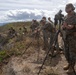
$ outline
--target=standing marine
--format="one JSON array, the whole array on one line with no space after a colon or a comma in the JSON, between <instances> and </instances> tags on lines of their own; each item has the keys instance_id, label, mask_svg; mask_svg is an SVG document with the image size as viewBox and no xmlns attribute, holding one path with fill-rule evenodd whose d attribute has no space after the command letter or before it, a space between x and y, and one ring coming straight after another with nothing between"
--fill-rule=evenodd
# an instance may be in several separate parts
<instances>
[{"instance_id":1,"label":"standing marine","mask_svg":"<svg viewBox=\"0 0 76 75\"><path fill-rule=\"evenodd\" d=\"M76 58L76 14L74 10L75 10L75 6L74 8L73 4L70 3L66 5L65 10L67 14L65 17L63 25L63 30L64 28L66 38L65 39L65 47L64 51L65 55L68 65L64 66L64 70L65 70L69 71L67 72L74 71L74 69Z\"/></svg>"}]
</instances>

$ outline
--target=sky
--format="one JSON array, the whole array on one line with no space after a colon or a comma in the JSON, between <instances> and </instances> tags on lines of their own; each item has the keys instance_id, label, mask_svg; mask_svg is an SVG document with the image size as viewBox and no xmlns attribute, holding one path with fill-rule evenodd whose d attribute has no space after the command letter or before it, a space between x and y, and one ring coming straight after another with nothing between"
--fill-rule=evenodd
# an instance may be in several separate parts
<instances>
[{"instance_id":1,"label":"sky","mask_svg":"<svg viewBox=\"0 0 76 75\"><path fill-rule=\"evenodd\" d=\"M43 16L49 17L53 18L51 19L53 20L55 14L61 9L63 12L63 14L67 14L65 12L65 5L68 3L73 3L76 8L76 0L0 0L0 23L9 22L24 21L28 21L34 19L40 20Z\"/></svg>"}]
</instances>

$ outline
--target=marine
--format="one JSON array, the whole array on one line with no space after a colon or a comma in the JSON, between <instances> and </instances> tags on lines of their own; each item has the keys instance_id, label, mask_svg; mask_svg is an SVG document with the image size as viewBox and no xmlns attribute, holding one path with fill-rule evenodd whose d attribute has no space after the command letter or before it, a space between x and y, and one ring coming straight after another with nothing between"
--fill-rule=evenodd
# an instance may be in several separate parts
<instances>
[{"instance_id":1,"label":"marine","mask_svg":"<svg viewBox=\"0 0 76 75\"><path fill-rule=\"evenodd\" d=\"M67 14L65 17L64 22L62 28L64 29L65 33L65 38L66 36L65 41L65 50L64 48L65 57L67 61L68 65L64 66L64 70L67 70L69 72L73 71L75 65L76 57L76 14L74 10L75 10L75 6L74 8L73 4L70 3L66 5L65 10Z\"/></svg>"},{"instance_id":2,"label":"marine","mask_svg":"<svg viewBox=\"0 0 76 75\"><path fill-rule=\"evenodd\" d=\"M51 36L51 32L53 32L53 27L51 23L47 21L46 22L46 17L43 17L41 21L40 22L42 26L41 28L43 35L43 44L44 42L43 50L47 50L49 48L51 41L52 37ZM49 40L50 37L50 42Z\"/></svg>"}]
</instances>

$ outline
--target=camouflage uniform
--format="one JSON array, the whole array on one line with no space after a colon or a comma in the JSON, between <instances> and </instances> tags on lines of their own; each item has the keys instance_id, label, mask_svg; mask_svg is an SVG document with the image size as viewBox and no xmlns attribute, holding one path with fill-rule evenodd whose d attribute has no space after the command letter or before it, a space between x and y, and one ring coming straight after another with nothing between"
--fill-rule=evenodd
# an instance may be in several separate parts
<instances>
[{"instance_id":1,"label":"camouflage uniform","mask_svg":"<svg viewBox=\"0 0 76 75\"><path fill-rule=\"evenodd\" d=\"M33 33L36 27L37 28L39 25L37 21L35 20L34 20L31 25L30 27L32 31Z\"/></svg>"},{"instance_id":2,"label":"camouflage uniform","mask_svg":"<svg viewBox=\"0 0 76 75\"><path fill-rule=\"evenodd\" d=\"M76 57L76 49L75 51L76 47L76 13L74 12L73 14L69 16L69 15L66 16L64 22L65 23L69 26L70 25L75 26L71 29L69 29L65 28L66 35L65 33L66 36L65 41L66 42L65 47L65 51L64 49L65 56L67 60L70 65L73 65L74 68ZM73 7L72 4L68 4L71 5ZM73 9L73 10L74 10L75 9ZM74 35L74 33L75 33L75 34Z\"/></svg>"},{"instance_id":3,"label":"camouflage uniform","mask_svg":"<svg viewBox=\"0 0 76 75\"><path fill-rule=\"evenodd\" d=\"M65 30L66 34L66 39L65 37L66 43L68 43L69 48L70 60L73 60L74 62L76 55L76 49L75 51L76 47L76 35L75 37L74 33L76 30L76 29L68 30L67 29ZM66 16L65 21L68 25L76 25L76 13L74 13L74 15L70 17L68 16ZM68 54L68 51L65 51L65 55L68 61L69 62L70 62L68 56L67 52Z\"/></svg>"},{"instance_id":4,"label":"camouflage uniform","mask_svg":"<svg viewBox=\"0 0 76 75\"><path fill-rule=\"evenodd\" d=\"M44 49L48 49L50 44L49 43L49 36L50 38L50 43L52 38L53 40L53 37L51 35L51 33L53 29L52 30L53 26L51 25L52 24L46 21L46 23L42 26L42 30L44 43Z\"/></svg>"}]
</instances>

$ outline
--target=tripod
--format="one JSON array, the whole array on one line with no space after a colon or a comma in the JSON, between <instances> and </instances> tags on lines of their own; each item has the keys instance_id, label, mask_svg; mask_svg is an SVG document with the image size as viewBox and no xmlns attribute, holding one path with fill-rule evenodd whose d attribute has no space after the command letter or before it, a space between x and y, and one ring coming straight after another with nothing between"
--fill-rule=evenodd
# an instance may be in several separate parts
<instances>
[{"instance_id":1,"label":"tripod","mask_svg":"<svg viewBox=\"0 0 76 75\"><path fill-rule=\"evenodd\" d=\"M60 32L62 35L62 32L60 30L60 28L55 34L55 35L52 42L50 43L50 47L45 57L41 66L37 75L39 75L43 67L43 65L44 65L49 53L51 48L53 47L51 46L55 43L56 45L58 37L58 36ZM64 38L63 39L63 35L62 36L62 37L64 44L64 48L65 48L67 44ZM75 70L71 64L73 71L74 75L76 75ZM52 53L51 58L52 59L53 58L52 54L53 55ZM68 47L68 49L69 49L69 48ZM54 54L54 51L53 52Z\"/></svg>"},{"instance_id":2,"label":"tripod","mask_svg":"<svg viewBox=\"0 0 76 75\"><path fill-rule=\"evenodd\" d=\"M56 43L57 41L58 35L60 32L60 30L58 30L55 35L52 42L50 44L49 50L48 50L46 55L41 66L37 75L39 75L42 69L43 65L44 65L49 53L51 48L53 47L51 46L55 43L54 42ZM53 53L54 53L54 52L53 51ZM54 56L50 55L53 56L51 58Z\"/></svg>"},{"instance_id":3,"label":"tripod","mask_svg":"<svg viewBox=\"0 0 76 75\"><path fill-rule=\"evenodd\" d=\"M37 41L37 54L38 52L37 57L37 61L38 63L39 59L40 47L39 41L40 37L40 33L37 29L36 35L35 33L35 38Z\"/></svg>"}]
</instances>

